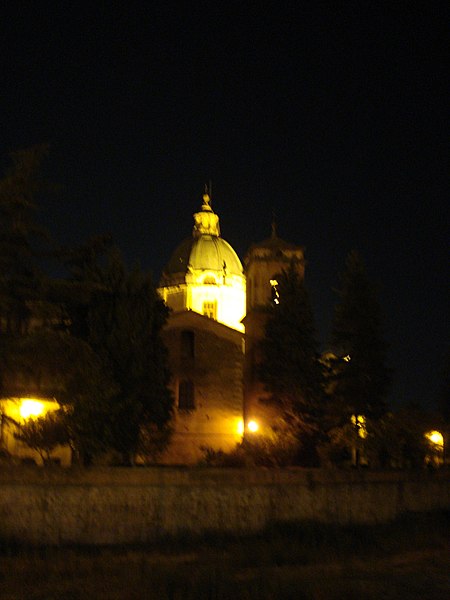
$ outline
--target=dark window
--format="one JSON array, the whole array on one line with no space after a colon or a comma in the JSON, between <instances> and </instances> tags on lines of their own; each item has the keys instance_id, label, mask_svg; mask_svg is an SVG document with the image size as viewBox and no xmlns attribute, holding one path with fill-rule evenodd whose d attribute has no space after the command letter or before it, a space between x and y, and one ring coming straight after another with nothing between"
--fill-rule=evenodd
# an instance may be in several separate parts
<instances>
[{"instance_id":1,"label":"dark window","mask_svg":"<svg viewBox=\"0 0 450 600\"><path fill-rule=\"evenodd\" d=\"M191 410L195 408L195 402L194 385L192 381L188 380L180 380L178 388L178 408L181 410Z\"/></svg>"},{"instance_id":2,"label":"dark window","mask_svg":"<svg viewBox=\"0 0 450 600\"><path fill-rule=\"evenodd\" d=\"M193 331L185 330L181 332L181 357L185 359L193 359L195 354L195 335Z\"/></svg>"}]
</instances>

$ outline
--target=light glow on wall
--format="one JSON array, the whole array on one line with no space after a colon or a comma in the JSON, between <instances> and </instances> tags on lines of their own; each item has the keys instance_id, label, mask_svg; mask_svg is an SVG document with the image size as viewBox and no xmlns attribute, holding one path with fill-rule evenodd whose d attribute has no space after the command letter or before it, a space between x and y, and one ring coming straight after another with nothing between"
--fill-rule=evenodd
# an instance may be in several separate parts
<instances>
[{"instance_id":1,"label":"light glow on wall","mask_svg":"<svg viewBox=\"0 0 450 600\"><path fill-rule=\"evenodd\" d=\"M364 439L365 438L367 437L366 418L362 415L352 415L351 420L351 421L358 431L358 436Z\"/></svg>"},{"instance_id":2,"label":"light glow on wall","mask_svg":"<svg viewBox=\"0 0 450 600\"><path fill-rule=\"evenodd\" d=\"M167 286L159 288L159 293L167 305L175 311L190 310L210 317L238 331L244 332L244 327L241 322L245 315L246 295L244 275L228 275L225 282L219 276L218 272L191 269L186 278L186 282L173 286ZM214 286L208 282L213 276L218 280Z\"/></svg>"},{"instance_id":3,"label":"light glow on wall","mask_svg":"<svg viewBox=\"0 0 450 600\"><path fill-rule=\"evenodd\" d=\"M27 419L33 417L37 417L41 415L44 411L44 404L41 402L33 399L25 398L21 400L20 409L20 415L23 419Z\"/></svg>"}]
</instances>

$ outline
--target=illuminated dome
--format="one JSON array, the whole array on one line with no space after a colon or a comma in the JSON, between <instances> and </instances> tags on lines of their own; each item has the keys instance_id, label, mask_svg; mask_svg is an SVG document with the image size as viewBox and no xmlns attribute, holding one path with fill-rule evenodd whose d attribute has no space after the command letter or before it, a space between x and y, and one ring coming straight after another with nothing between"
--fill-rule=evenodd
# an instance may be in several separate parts
<instances>
[{"instance_id":1,"label":"illuminated dome","mask_svg":"<svg viewBox=\"0 0 450 600\"><path fill-rule=\"evenodd\" d=\"M245 314L245 278L241 261L229 243L220 237L219 216L212 211L209 194L204 194L201 210L194 214L194 225L192 237L186 239L176 248L163 272L160 284L160 292L165 301L174 311L193 310L240 331L244 329L241 321Z\"/></svg>"},{"instance_id":2,"label":"illuminated dome","mask_svg":"<svg viewBox=\"0 0 450 600\"><path fill-rule=\"evenodd\" d=\"M171 280L181 278L185 276L189 269L198 270L221 272L225 269L227 273L241 276L243 271L242 265L237 255L229 243L217 236L206 235L202 235L197 238L192 237L184 240L176 249L164 270L163 277L167 280Z\"/></svg>"}]
</instances>

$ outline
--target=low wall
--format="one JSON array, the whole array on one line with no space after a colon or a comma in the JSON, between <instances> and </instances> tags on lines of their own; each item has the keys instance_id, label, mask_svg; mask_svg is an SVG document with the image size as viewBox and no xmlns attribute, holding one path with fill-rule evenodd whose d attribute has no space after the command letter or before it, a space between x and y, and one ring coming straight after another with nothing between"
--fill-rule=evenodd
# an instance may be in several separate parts
<instances>
[{"instance_id":1,"label":"low wall","mask_svg":"<svg viewBox=\"0 0 450 600\"><path fill-rule=\"evenodd\" d=\"M423 512L450 508L450 485L448 472L388 473L354 472L290 469L271 470L247 469L122 468L75 470L30 468L5 470L0 470L0 541L16 541L34 544L137 544L151 542L161 537L189 532L193 534L215 531L225 533L249 533L261 530L270 522L294 522L310 520L343 524L385 522L407 511Z\"/></svg>"}]
</instances>

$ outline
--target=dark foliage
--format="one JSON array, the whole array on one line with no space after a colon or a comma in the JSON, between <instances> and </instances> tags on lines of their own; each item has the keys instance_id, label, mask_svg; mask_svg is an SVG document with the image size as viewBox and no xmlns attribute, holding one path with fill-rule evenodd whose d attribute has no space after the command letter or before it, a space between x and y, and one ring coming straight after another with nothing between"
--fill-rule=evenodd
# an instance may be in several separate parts
<instances>
[{"instance_id":1,"label":"dark foliage","mask_svg":"<svg viewBox=\"0 0 450 600\"><path fill-rule=\"evenodd\" d=\"M111 403L117 388L111 373L88 343L65 332L42 328L18 338L10 345L5 365L7 372L14 375L10 385L17 395L31 395L39 397L56 398L64 410L64 422L70 443L83 463L110 446L110 421Z\"/></svg>"},{"instance_id":2,"label":"dark foliage","mask_svg":"<svg viewBox=\"0 0 450 600\"><path fill-rule=\"evenodd\" d=\"M48 250L49 234L39 226L36 219L37 208L36 197L50 187L40 176L40 166L47 153L47 146L39 146L11 154L11 165L0 182L0 331L14 334L23 332L27 327L30 318L35 310L42 306L45 283L46 279L38 261Z\"/></svg>"},{"instance_id":3,"label":"dark foliage","mask_svg":"<svg viewBox=\"0 0 450 600\"><path fill-rule=\"evenodd\" d=\"M259 376L270 396L267 401L277 408L285 425L302 443L303 452L307 452L307 447L314 448L316 438L319 433L323 406L323 371L315 335L314 319L309 297L302 280L295 268L292 264L289 269L281 273L277 278L278 301L269 307L270 312L265 329L265 334L260 346L262 360L259 367ZM302 462L307 459L304 455Z\"/></svg>"},{"instance_id":4,"label":"dark foliage","mask_svg":"<svg viewBox=\"0 0 450 600\"><path fill-rule=\"evenodd\" d=\"M160 430L164 429L171 417L173 400L168 388L169 376L166 350L161 340L160 333L168 314L167 309L158 295L150 277L139 269L127 270L117 250L112 250L109 254L107 265L96 273L87 273L93 280L92 292L86 317L87 340L112 375L117 388L111 407L110 422L112 447L120 453L124 462L130 462L138 448L142 426L156 426ZM165 436L156 436L163 441Z\"/></svg>"},{"instance_id":5,"label":"dark foliage","mask_svg":"<svg viewBox=\"0 0 450 600\"><path fill-rule=\"evenodd\" d=\"M391 381L391 371L386 365L387 346L382 335L381 313L375 288L368 278L364 264L357 252L351 252L347 258L345 270L341 278L341 286L338 292L340 301L335 308L331 340L333 356L330 362L331 371L328 388L332 399L330 406L334 409L333 420L334 425L347 423L352 415L363 415L368 418L379 418L386 410L386 397Z\"/></svg>"},{"instance_id":6,"label":"dark foliage","mask_svg":"<svg viewBox=\"0 0 450 600\"><path fill-rule=\"evenodd\" d=\"M167 387L169 376L166 353L160 338L160 331L167 317L167 310L158 296L150 277L137 269L127 270L109 236L97 236L78 248L55 249L42 243L49 239L36 222L37 196L52 189L40 176L40 165L47 152L46 146L12 154L12 165L0 183L0 387L3 395L53 397L64 407L65 423L71 443L85 463L98 453L112 449L118 450L127 463L138 449L142 428L147 427L144 438L146 448L167 444L172 405L172 398ZM42 259L51 256L67 269L68 278L49 278L41 267Z\"/></svg>"},{"instance_id":7,"label":"dark foliage","mask_svg":"<svg viewBox=\"0 0 450 600\"><path fill-rule=\"evenodd\" d=\"M30 448L37 451L40 455L44 463L50 461L52 451L59 445L69 444L69 439L68 432L66 427L64 411L63 410L49 412L44 416L33 419L28 419L25 424L21 425L19 431L14 434L16 438L24 443Z\"/></svg>"}]
</instances>

